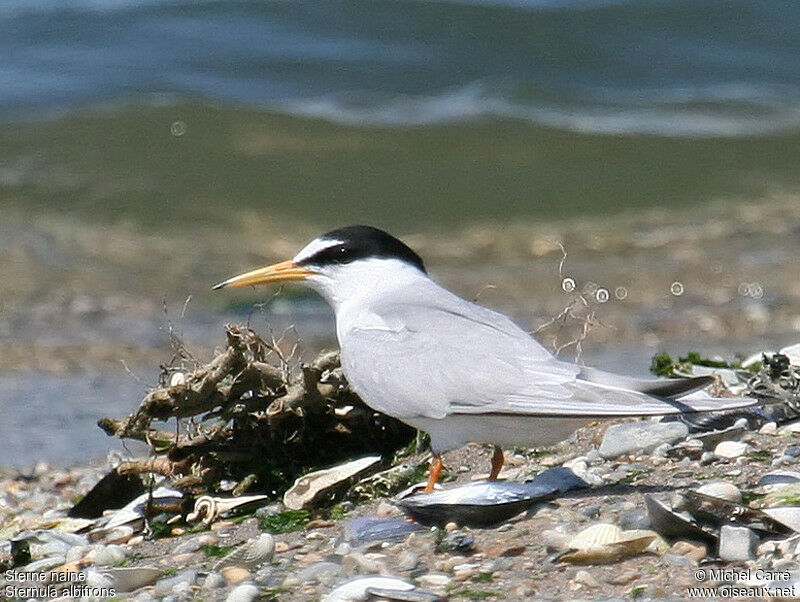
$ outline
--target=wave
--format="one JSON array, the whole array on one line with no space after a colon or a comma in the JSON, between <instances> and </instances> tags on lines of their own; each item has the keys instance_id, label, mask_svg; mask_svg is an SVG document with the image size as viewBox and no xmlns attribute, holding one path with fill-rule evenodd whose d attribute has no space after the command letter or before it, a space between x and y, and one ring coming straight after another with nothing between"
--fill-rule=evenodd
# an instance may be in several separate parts
<instances>
[{"instance_id":1,"label":"wave","mask_svg":"<svg viewBox=\"0 0 800 602\"><path fill-rule=\"evenodd\" d=\"M647 134L674 136L745 136L793 130L800 124L800 31L800 5L756 0L341 0L336 2L213 0L0 0L0 83L0 119L41 115L122 100L162 97L269 109L357 126L406 127L497 117L518 119L546 126L582 132L628 135Z\"/></svg>"},{"instance_id":2,"label":"wave","mask_svg":"<svg viewBox=\"0 0 800 602\"><path fill-rule=\"evenodd\" d=\"M267 108L290 114L323 119L352 126L409 127L471 121L491 117L517 119L544 126L583 133L630 135L654 135L678 137L726 137L771 134L800 128L800 93L782 88L724 85L697 89L681 88L652 89L635 92L616 90L593 90L591 96L595 102L571 103L566 106L555 103L515 101L514 96L481 83L473 84L434 95L400 96L358 94L330 95L267 104Z\"/></svg>"}]
</instances>

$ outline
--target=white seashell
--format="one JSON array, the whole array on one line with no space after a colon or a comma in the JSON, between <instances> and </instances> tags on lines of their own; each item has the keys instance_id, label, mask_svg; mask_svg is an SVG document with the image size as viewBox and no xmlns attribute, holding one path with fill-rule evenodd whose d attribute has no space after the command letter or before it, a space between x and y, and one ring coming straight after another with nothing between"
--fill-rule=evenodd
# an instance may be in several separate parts
<instances>
[{"instance_id":1,"label":"white seashell","mask_svg":"<svg viewBox=\"0 0 800 602\"><path fill-rule=\"evenodd\" d=\"M176 372L171 375L169 385L170 387L181 386L186 384L186 377L184 373L180 372Z\"/></svg>"},{"instance_id":2,"label":"white seashell","mask_svg":"<svg viewBox=\"0 0 800 602\"><path fill-rule=\"evenodd\" d=\"M311 472L297 479L290 489L284 494L283 503L288 508L298 510L310 504L322 494L330 490L341 483L362 475L379 466L381 461L381 456L369 456L327 469Z\"/></svg>"},{"instance_id":3,"label":"white seashell","mask_svg":"<svg viewBox=\"0 0 800 602\"><path fill-rule=\"evenodd\" d=\"M366 589L370 588L390 590L409 591L413 590L416 586L405 581L391 577L381 577L367 576L353 579L340 585L323 597L322 602L354 602L367 600L369 595Z\"/></svg>"},{"instance_id":4,"label":"white seashell","mask_svg":"<svg viewBox=\"0 0 800 602\"><path fill-rule=\"evenodd\" d=\"M571 550L561 555L558 560L578 564L609 564L645 552L659 537L655 532L644 530L623 531L618 527L612 524L600 523L583 530L572 539L569 544ZM657 553L661 546L656 546L653 552Z\"/></svg>"},{"instance_id":5,"label":"white seashell","mask_svg":"<svg viewBox=\"0 0 800 602\"><path fill-rule=\"evenodd\" d=\"M576 550L585 549L593 547L616 543L622 540L622 529L615 525L608 523L600 523L591 526L583 530L571 539L569 543L570 548Z\"/></svg>"},{"instance_id":6,"label":"white seashell","mask_svg":"<svg viewBox=\"0 0 800 602\"><path fill-rule=\"evenodd\" d=\"M225 567L236 566L245 568L249 570L256 569L261 565L271 561L274 555L275 549L275 541L271 534L265 533L253 540L249 541L227 555L214 565L213 569L217 571Z\"/></svg>"},{"instance_id":7,"label":"white seashell","mask_svg":"<svg viewBox=\"0 0 800 602\"><path fill-rule=\"evenodd\" d=\"M269 500L269 496L263 495L256 495L232 497L217 497L205 495L200 497L195 501L195 505L192 512L186 515L186 522L196 522L202 520L202 524L209 525L222 515L226 513L246 505L262 505Z\"/></svg>"},{"instance_id":8,"label":"white seashell","mask_svg":"<svg viewBox=\"0 0 800 602\"><path fill-rule=\"evenodd\" d=\"M112 581L114 589L119 593L131 592L154 583L162 576L163 570L152 567L137 567L133 568L117 568L98 571L102 576Z\"/></svg>"},{"instance_id":9,"label":"white seashell","mask_svg":"<svg viewBox=\"0 0 800 602\"><path fill-rule=\"evenodd\" d=\"M740 490L733 484L723 481L704 484L695 491L701 494L737 503L742 503L742 495Z\"/></svg>"}]
</instances>

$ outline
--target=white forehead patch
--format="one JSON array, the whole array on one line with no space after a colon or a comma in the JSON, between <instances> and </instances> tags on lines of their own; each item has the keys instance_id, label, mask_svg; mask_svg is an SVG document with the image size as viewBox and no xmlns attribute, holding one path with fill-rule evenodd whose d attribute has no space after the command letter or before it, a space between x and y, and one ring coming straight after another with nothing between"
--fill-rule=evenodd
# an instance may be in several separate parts
<instances>
[{"instance_id":1,"label":"white forehead patch","mask_svg":"<svg viewBox=\"0 0 800 602\"><path fill-rule=\"evenodd\" d=\"M293 262L298 263L306 260L322 250L336 246L341 245L344 241L336 239L317 238L311 242L305 247L294 257Z\"/></svg>"}]
</instances>

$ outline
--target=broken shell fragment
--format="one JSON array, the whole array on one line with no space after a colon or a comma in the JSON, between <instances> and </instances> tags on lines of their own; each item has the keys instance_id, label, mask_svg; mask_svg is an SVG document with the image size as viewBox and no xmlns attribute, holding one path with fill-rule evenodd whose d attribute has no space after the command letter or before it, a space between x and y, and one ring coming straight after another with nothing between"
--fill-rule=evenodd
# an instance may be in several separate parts
<instances>
[{"instance_id":1,"label":"broken shell fragment","mask_svg":"<svg viewBox=\"0 0 800 602\"><path fill-rule=\"evenodd\" d=\"M534 478L532 482L522 483L492 482L479 482L462 487L425 494L419 494L399 499L395 503L410 517L426 526L443 526L450 522L463 526L476 527L489 527L501 523L526 510L536 503L552 497L558 493L588 486L585 481L576 476L569 468L556 467L547 470Z\"/></svg>"},{"instance_id":2,"label":"broken shell fragment","mask_svg":"<svg viewBox=\"0 0 800 602\"><path fill-rule=\"evenodd\" d=\"M252 496L225 497L201 496L196 501L193 511L186 516L187 522L196 522L202 518L202 523L208 525L215 521L219 517L235 510L242 512L254 509L266 503L270 500L269 496L263 495L250 495Z\"/></svg>"},{"instance_id":3,"label":"broken shell fragment","mask_svg":"<svg viewBox=\"0 0 800 602\"><path fill-rule=\"evenodd\" d=\"M381 456L369 456L326 469L315 471L298 478L289 490L284 494L283 503L289 509L298 510L310 505L324 494L330 492L338 487L343 486L354 479L376 469L381 463Z\"/></svg>"}]
</instances>

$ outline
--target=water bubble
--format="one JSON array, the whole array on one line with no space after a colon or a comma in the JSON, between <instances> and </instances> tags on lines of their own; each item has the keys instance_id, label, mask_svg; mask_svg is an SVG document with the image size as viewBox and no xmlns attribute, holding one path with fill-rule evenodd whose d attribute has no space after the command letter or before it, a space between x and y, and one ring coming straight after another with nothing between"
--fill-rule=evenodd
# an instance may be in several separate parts
<instances>
[{"instance_id":1,"label":"water bubble","mask_svg":"<svg viewBox=\"0 0 800 602\"><path fill-rule=\"evenodd\" d=\"M684 292L684 284L679 281L674 281L670 286L670 291L672 295L677 296L681 296Z\"/></svg>"},{"instance_id":2,"label":"water bubble","mask_svg":"<svg viewBox=\"0 0 800 602\"><path fill-rule=\"evenodd\" d=\"M608 301L610 297L608 290L604 288L598 288L595 294L596 300L600 303L604 303Z\"/></svg>"},{"instance_id":3,"label":"water bubble","mask_svg":"<svg viewBox=\"0 0 800 602\"><path fill-rule=\"evenodd\" d=\"M750 284L750 296L756 299L760 299L763 298L764 292L763 286L759 282L755 282Z\"/></svg>"},{"instance_id":4,"label":"water bubble","mask_svg":"<svg viewBox=\"0 0 800 602\"><path fill-rule=\"evenodd\" d=\"M750 292L750 285L747 283L741 282L743 283L740 283L737 290L739 295L742 296L749 296Z\"/></svg>"},{"instance_id":5,"label":"water bubble","mask_svg":"<svg viewBox=\"0 0 800 602\"><path fill-rule=\"evenodd\" d=\"M624 287L620 286L615 289L614 293L616 298L620 300L622 300L626 299L628 295L628 290Z\"/></svg>"},{"instance_id":6,"label":"water bubble","mask_svg":"<svg viewBox=\"0 0 800 602\"><path fill-rule=\"evenodd\" d=\"M187 126L185 122L179 120L174 122L170 126L170 132L172 136L179 137L184 135L187 130Z\"/></svg>"},{"instance_id":7,"label":"water bubble","mask_svg":"<svg viewBox=\"0 0 800 602\"><path fill-rule=\"evenodd\" d=\"M562 280L562 289L566 292L572 292L576 289L576 284L575 280L569 277L567 277Z\"/></svg>"}]
</instances>

